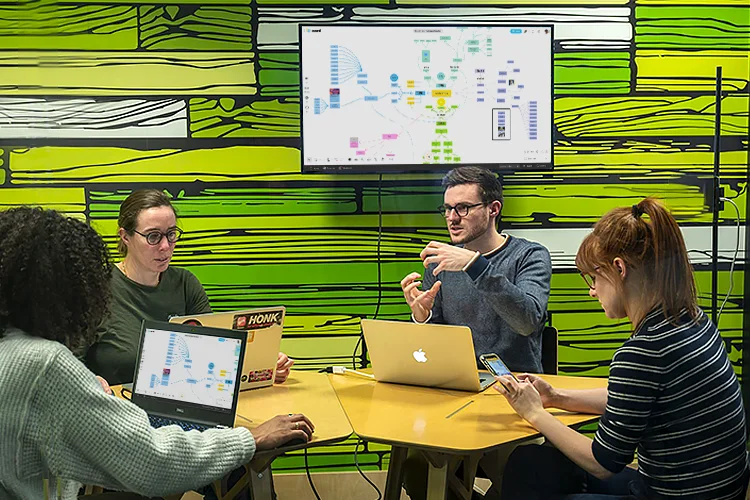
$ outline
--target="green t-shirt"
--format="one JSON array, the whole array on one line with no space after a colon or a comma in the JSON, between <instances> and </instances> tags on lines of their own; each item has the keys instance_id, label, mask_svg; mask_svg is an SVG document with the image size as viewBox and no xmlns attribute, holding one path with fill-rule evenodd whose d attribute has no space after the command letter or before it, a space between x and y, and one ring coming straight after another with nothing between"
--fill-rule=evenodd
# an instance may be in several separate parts
<instances>
[{"instance_id":1,"label":"green t-shirt","mask_svg":"<svg viewBox=\"0 0 750 500\"><path fill-rule=\"evenodd\" d=\"M188 270L170 266L161 276L159 284L154 287L141 285L127 278L117 267L113 270L111 283L112 299L110 314L100 327L98 340L87 352L85 362L91 371L103 377L112 385L131 382L133 377L139 345L141 324L143 319L162 321L167 321L170 316L199 314L211 312L209 301L206 293L198 279Z\"/></svg>"}]
</instances>

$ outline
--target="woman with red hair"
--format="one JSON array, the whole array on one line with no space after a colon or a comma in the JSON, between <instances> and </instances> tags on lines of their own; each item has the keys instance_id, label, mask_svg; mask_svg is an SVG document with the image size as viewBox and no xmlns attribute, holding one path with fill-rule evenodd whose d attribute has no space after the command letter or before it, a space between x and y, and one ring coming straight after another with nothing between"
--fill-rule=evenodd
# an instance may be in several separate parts
<instances>
[{"instance_id":1,"label":"woman with red hair","mask_svg":"<svg viewBox=\"0 0 750 500\"><path fill-rule=\"evenodd\" d=\"M539 498L612 499L743 499L748 480L744 407L739 384L718 330L698 306L696 288L683 236L674 218L657 199L647 198L632 207L614 209L601 218L581 244L575 262L588 285L590 296L598 299L608 319L628 319L632 325L632 334L613 356L606 390L559 390L535 375L521 375L518 382L507 376L500 378L507 388L494 384L519 414L543 434L554 447L529 445L517 448L507 462L502 489L503 498L531 500ZM594 441L563 425L544 409L549 407L602 415ZM638 453L638 469L627 467Z\"/></svg>"}]
</instances>

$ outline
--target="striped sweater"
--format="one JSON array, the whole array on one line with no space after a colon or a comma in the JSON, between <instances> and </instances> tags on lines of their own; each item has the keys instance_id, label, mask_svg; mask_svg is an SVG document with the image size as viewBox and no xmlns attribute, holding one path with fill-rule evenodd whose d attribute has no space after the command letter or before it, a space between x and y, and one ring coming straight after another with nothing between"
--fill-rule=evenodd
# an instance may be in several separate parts
<instances>
[{"instance_id":1,"label":"striped sweater","mask_svg":"<svg viewBox=\"0 0 750 500\"><path fill-rule=\"evenodd\" d=\"M593 455L602 466L614 473L618 472L631 462L637 449L639 471L649 491L649 498L732 499L741 497L747 477L747 459L744 408L739 384L717 329L701 310L694 321L685 310L679 317L665 319L660 308L649 314L635 333L614 355L610 368L607 405L593 444Z\"/></svg>"},{"instance_id":2,"label":"striped sweater","mask_svg":"<svg viewBox=\"0 0 750 500\"><path fill-rule=\"evenodd\" d=\"M255 451L255 442L249 430L242 428L186 432L176 426L152 429L145 411L128 401L106 395L94 375L63 344L26 335L18 330L7 330L0 339L0 499L43 499L43 476L61 480L62 499L75 499L81 483L99 485L112 489L130 491L149 496L160 496L203 486L250 461Z\"/></svg>"}]
</instances>

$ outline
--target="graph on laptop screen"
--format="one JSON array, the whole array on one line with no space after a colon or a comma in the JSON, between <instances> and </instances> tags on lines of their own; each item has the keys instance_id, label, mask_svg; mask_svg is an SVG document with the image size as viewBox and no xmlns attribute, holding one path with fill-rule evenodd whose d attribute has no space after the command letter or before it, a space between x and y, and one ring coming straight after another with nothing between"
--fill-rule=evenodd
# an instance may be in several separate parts
<instances>
[{"instance_id":1,"label":"graph on laptop screen","mask_svg":"<svg viewBox=\"0 0 750 500\"><path fill-rule=\"evenodd\" d=\"M140 361L135 387L137 394L226 409L232 409L234 388L241 352L241 340L153 329L145 329Z\"/></svg>"},{"instance_id":2,"label":"graph on laptop screen","mask_svg":"<svg viewBox=\"0 0 750 500\"><path fill-rule=\"evenodd\" d=\"M301 73L302 172L381 172L446 170L463 165L482 165L495 170L549 169L553 166L552 89L552 27L525 25L502 26L380 25L333 25L300 25Z\"/></svg>"}]
</instances>

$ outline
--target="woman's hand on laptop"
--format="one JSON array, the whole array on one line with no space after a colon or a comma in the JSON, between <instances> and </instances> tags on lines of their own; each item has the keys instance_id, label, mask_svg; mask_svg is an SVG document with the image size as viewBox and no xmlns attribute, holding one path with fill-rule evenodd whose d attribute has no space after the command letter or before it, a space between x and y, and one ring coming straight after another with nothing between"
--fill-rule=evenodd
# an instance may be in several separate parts
<instances>
[{"instance_id":1,"label":"woman's hand on laptop","mask_svg":"<svg viewBox=\"0 0 750 500\"><path fill-rule=\"evenodd\" d=\"M314 431L314 426L310 420L303 414L290 414L288 415L279 415L261 424L252 430L256 445L256 450L260 451L272 449L280 446L292 440L301 440L306 443L311 439Z\"/></svg>"},{"instance_id":2,"label":"woman's hand on laptop","mask_svg":"<svg viewBox=\"0 0 750 500\"><path fill-rule=\"evenodd\" d=\"M279 352L277 362L274 382L277 384L283 383L289 376L291 367L294 365L294 360L290 359L287 355L282 352Z\"/></svg>"}]
</instances>

